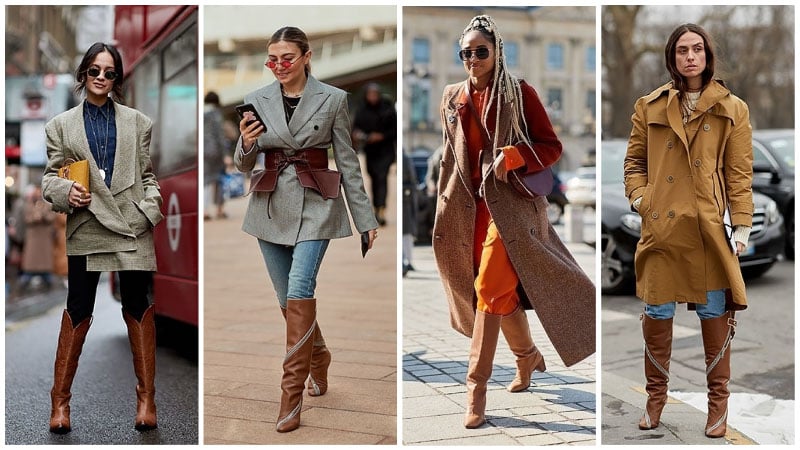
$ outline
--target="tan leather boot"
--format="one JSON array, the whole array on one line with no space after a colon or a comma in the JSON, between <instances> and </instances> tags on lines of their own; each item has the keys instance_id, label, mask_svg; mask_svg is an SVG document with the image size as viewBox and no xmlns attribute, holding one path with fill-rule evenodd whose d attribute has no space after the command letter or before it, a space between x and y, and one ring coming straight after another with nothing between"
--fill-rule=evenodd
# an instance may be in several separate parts
<instances>
[{"instance_id":1,"label":"tan leather boot","mask_svg":"<svg viewBox=\"0 0 800 450\"><path fill-rule=\"evenodd\" d=\"M49 428L51 433L64 434L71 431L70 412L71 388L86 335L91 325L92 317L83 320L77 326L73 326L71 318L65 308L62 314L62 319L55 360L54 371L54 382L51 391L51 412Z\"/></svg>"},{"instance_id":2,"label":"tan leather boot","mask_svg":"<svg viewBox=\"0 0 800 450\"><path fill-rule=\"evenodd\" d=\"M313 346L307 391L309 396L319 396L323 395L327 392L328 384L328 369L331 363L331 354L327 347L318 323L316 323L313 339L314 343ZM286 320L286 310L281 308L282 315Z\"/></svg>"},{"instance_id":3,"label":"tan leather boot","mask_svg":"<svg viewBox=\"0 0 800 450\"><path fill-rule=\"evenodd\" d=\"M303 393L305 386L305 382L309 375L315 326L316 308L316 299L288 299L286 313L287 328L286 333L286 343L287 351L283 365L283 374L281 382L282 393L279 414L276 426L277 432L286 432L294 430L299 427Z\"/></svg>"},{"instance_id":4,"label":"tan leather boot","mask_svg":"<svg viewBox=\"0 0 800 450\"><path fill-rule=\"evenodd\" d=\"M466 428L477 428L485 423L485 414L487 383L491 376L494 357L500 330L501 315L488 314L478 310L476 314L472 336L466 384L467 390L467 407L464 424Z\"/></svg>"},{"instance_id":5,"label":"tan leather boot","mask_svg":"<svg viewBox=\"0 0 800 450\"><path fill-rule=\"evenodd\" d=\"M643 335L645 343L644 368L646 379L646 390L648 394L648 398L643 416L639 423L639 428L644 430L658 427L660 420L660 416L667 400L670 361L671 355L673 318L660 320L651 318L645 314L641 314Z\"/></svg>"},{"instance_id":6,"label":"tan leather boot","mask_svg":"<svg viewBox=\"0 0 800 450\"><path fill-rule=\"evenodd\" d=\"M532 341L529 325L526 313L522 307L518 307L514 312L502 318L501 323L501 329L513 353L517 357L516 362L517 370L515 378L507 388L508 392L520 392L528 389L533 371L537 370L543 372L547 369L543 356Z\"/></svg>"},{"instance_id":7,"label":"tan leather boot","mask_svg":"<svg viewBox=\"0 0 800 450\"><path fill-rule=\"evenodd\" d=\"M717 318L701 320L701 325L705 356L706 372L708 391L708 411L705 435L712 438L724 437L727 430L727 406L730 393L727 386L731 376L730 363L731 342L735 333L736 323L733 312L729 311Z\"/></svg>"},{"instance_id":8,"label":"tan leather boot","mask_svg":"<svg viewBox=\"0 0 800 450\"><path fill-rule=\"evenodd\" d=\"M135 429L142 431L157 428L157 417L155 401L155 353L156 349L154 311L154 306L150 305L139 322L132 316L123 310L123 317L126 324L133 357L134 371L138 381L136 388L137 398L137 413L135 419Z\"/></svg>"}]
</instances>

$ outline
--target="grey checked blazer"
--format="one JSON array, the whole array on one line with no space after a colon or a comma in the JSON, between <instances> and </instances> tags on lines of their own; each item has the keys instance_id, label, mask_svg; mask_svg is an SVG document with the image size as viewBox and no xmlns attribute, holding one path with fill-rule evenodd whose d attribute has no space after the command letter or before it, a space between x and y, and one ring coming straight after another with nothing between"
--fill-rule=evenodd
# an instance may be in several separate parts
<instances>
[{"instance_id":1,"label":"grey checked blazer","mask_svg":"<svg viewBox=\"0 0 800 450\"><path fill-rule=\"evenodd\" d=\"M242 137L237 142L234 157L235 166L244 173L253 170L258 152L282 151L289 157L299 149L332 147L336 167L342 174L342 187L357 230L361 233L379 227L364 189L359 160L351 143L349 118L345 91L324 84L309 75L303 95L290 121L286 123L283 100L279 82L275 82L245 96L245 102L252 103L265 123L266 131L258 139L256 148L245 154L242 147ZM273 193L256 192L251 194L242 230L264 241L286 245L294 245L299 241L340 238L353 235L342 195L335 199L326 200L316 192L300 185L293 165L289 165L280 175Z\"/></svg>"},{"instance_id":2,"label":"grey checked blazer","mask_svg":"<svg viewBox=\"0 0 800 450\"><path fill-rule=\"evenodd\" d=\"M111 188L106 186L91 153L85 131L83 103L53 118L45 127L48 159L42 183L43 197L51 203L54 211L68 214L66 230L68 255L87 255L87 271L132 270L156 271L156 266L152 230L163 218L160 208L162 201L158 184L153 173L149 153L152 121L141 112L115 102L115 120L117 131L116 153ZM75 160L88 160L90 165L90 186L92 200L88 208L71 208L67 196L74 182L59 177L57 172L67 158Z\"/></svg>"}]
</instances>

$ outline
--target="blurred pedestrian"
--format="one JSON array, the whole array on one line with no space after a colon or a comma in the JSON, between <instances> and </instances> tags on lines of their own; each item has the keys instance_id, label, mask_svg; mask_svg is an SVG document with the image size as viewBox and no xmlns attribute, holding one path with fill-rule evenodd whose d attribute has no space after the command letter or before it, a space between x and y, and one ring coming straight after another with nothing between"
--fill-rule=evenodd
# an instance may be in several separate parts
<instances>
[{"instance_id":1,"label":"blurred pedestrian","mask_svg":"<svg viewBox=\"0 0 800 450\"><path fill-rule=\"evenodd\" d=\"M204 220L211 219L210 211L213 203L216 207L216 218L227 218L224 209L225 200L221 184L221 178L226 170L224 161L230 147L229 141L226 139L223 126L223 117L220 107L220 100L218 94L210 90L204 98L204 144L203 148L204 156Z\"/></svg>"},{"instance_id":2,"label":"blurred pedestrian","mask_svg":"<svg viewBox=\"0 0 800 450\"><path fill-rule=\"evenodd\" d=\"M92 320L97 285L102 271L117 271L119 275L123 317L127 326L137 380L137 412L134 424L138 431L157 427L154 384L155 364L155 333L154 310L149 293L156 264L152 229L163 219L161 209L162 199L149 156L152 121L142 113L121 104L124 77L122 57L114 46L97 42L87 50L76 71L76 92L85 92L86 98L79 105L53 118L46 126L48 160L43 181L44 198L52 203L54 211L67 214L66 247L68 262L68 289L66 307L62 315L51 397L50 432L62 434L71 431L70 410L71 387L84 341ZM58 170L71 160L89 162L89 187L58 176Z\"/></svg>"},{"instance_id":3,"label":"blurred pedestrian","mask_svg":"<svg viewBox=\"0 0 800 450\"><path fill-rule=\"evenodd\" d=\"M704 346L708 393L708 411L705 436L722 438L726 432L728 385L730 377L730 346L735 326L734 311L747 308L745 287L737 257L747 247L754 208L752 193L752 133L747 105L714 77L715 55L709 34L697 24L682 24L673 31L665 47L665 63L672 80L637 101L632 119L633 124L624 165L625 191L633 209L642 215L641 235L635 255L636 291L645 304L642 325L645 347L644 367L648 400L638 428L651 429L658 427L667 396L672 340L672 324L677 302L686 303L699 316Z\"/></svg>"},{"instance_id":4,"label":"blurred pedestrian","mask_svg":"<svg viewBox=\"0 0 800 450\"><path fill-rule=\"evenodd\" d=\"M64 286L67 287L68 264L68 260L66 252L66 232L67 216L64 214L56 214L54 222L54 243L52 255L53 255L53 274L59 277Z\"/></svg>"},{"instance_id":5,"label":"blurred pedestrian","mask_svg":"<svg viewBox=\"0 0 800 450\"><path fill-rule=\"evenodd\" d=\"M533 342L525 310L533 307L555 348L568 367L595 352L595 288L549 224L546 213L547 202L544 196L525 197L510 184L511 178L539 172L555 163L563 149L534 89L508 72L502 38L493 18L480 14L472 19L459 39L459 55L468 76L467 81L446 86L441 104L444 147L438 186L437 218L434 226L433 250L450 305L451 322L456 330L471 338L467 377L467 407L464 426L475 429L485 423L486 394L500 329L516 357L517 373L508 390L515 393L528 390L533 370L545 371L544 357Z\"/></svg>"},{"instance_id":6,"label":"blurred pedestrian","mask_svg":"<svg viewBox=\"0 0 800 450\"><path fill-rule=\"evenodd\" d=\"M352 136L357 146L362 147L366 157L367 171L371 181L372 201L375 215L379 225L384 226L386 222L385 214L389 171L396 158L396 112L392 101L381 94L380 86L375 83L369 83L366 87L363 101L355 115Z\"/></svg>"},{"instance_id":7,"label":"blurred pedestrian","mask_svg":"<svg viewBox=\"0 0 800 450\"><path fill-rule=\"evenodd\" d=\"M55 214L51 211L51 207L42 197L41 186L35 185L27 195L24 206L25 238L25 244L22 255L21 268L22 273L18 287L21 294L26 291L34 277L40 277L48 290L52 285L53 260L51 255L54 247L54 226Z\"/></svg>"},{"instance_id":8,"label":"blurred pedestrian","mask_svg":"<svg viewBox=\"0 0 800 450\"><path fill-rule=\"evenodd\" d=\"M412 264L414 240L417 232L418 191L418 183L412 159L403 151L402 184L403 193L402 202L402 272L403 276L414 269Z\"/></svg>"},{"instance_id":9,"label":"blurred pedestrian","mask_svg":"<svg viewBox=\"0 0 800 450\"><path fill-rule=\"evenodd\" d=\"M247 112L239 124L241 137L237 142L234 157L235 166L244 173L253 170L258 154L265 154L265 170L253 174L250 200L242 230L256 237L286 321L286 356L283 362L282 393L276 429L280 432L291 431L299 427L305 381L309 379L308 396L324 395L328 388L327 371L332 359L316 319L316 278L330 240L353 235L347 213L348 206L358 230L371 248L377 236L377 224L364 189L359 161L350 140L346 92L318 81L311 74L311 51L306 33L295 27L283 27L274 33L267 44L268 58L265 64L274 74L277 81L245 96L245 101L253 104L264 124ZM338 171L328 169L328 152L331 147ZM341 192L342 187L346 195L347 207Z\"/></svg>"}]
</instances>

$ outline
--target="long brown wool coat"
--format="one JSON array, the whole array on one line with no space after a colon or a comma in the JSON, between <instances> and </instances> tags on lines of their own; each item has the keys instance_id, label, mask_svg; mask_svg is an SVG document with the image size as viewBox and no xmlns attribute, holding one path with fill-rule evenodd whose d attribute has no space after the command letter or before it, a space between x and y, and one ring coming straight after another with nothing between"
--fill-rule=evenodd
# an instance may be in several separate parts
<instances>
[{"instance_id":1,"label":"long brown wool coat","mask_svg":"<svg viewBox=\"0 0 800 450\"><path fill-rule=\"evenodd\" d=\"M637 282L637 296L649 304L662 304L675 301L699 304L706 304L706 290L728 289L728 309L746 309L745 288L737 258L730 248L724 230L723 217L726 206L730 210L733 225L751 226L754 208L752 196L752 133L747 105L719 82L712 81L703 91L684 130L678 92L668 83L636 101L633 124L624 165L626 195L631 203L641 196L642 235L635 254L635 267Z\"/></svg>"},{"instance_id":2,"label":"long brown wool coat","mask_svg":"<svg viewBox=\"0 0 800 450\"><path fill-rule=\"evenodd\" d=\"M549 223L546 215L547 199L538 196L534 201L524 199L508 183L497 180L492 173L486 183L485 196L489 210L520 280L518 288L524 306L534 309L557 352L567 366L577 363L595 352L595 287L565 247ZM465 105L464 82L445 87L441 108L442 124L444 131L444 149L441 167L433 243L434 252L449 304L452 327L469 338L472 333L477 301L473 285L475 278L472 253L475 222L476 199L471 186L467 145L462 122L468 118L469 108ZM526 118L533 145L548 145L542 138L555 140L560 155L560 146L540 102L531 86L523 85ZM509 115L511 104L503 102L501 113L501 125L498 129L499 142L505 142L510 130ZM483 152L484 174L492 158L491 152ZM488 115L494 118L494 109ZM487 128L493 129L491 121Z\"/></svg>"}]
</instances>

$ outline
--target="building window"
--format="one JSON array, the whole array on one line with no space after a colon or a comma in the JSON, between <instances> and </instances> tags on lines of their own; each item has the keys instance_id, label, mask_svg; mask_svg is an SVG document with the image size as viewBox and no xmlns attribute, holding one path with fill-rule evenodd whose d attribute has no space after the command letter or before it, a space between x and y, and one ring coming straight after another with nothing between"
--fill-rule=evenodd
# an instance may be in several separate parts
<instances>
[{"instance_id":1,"label":"building window","mask_svg":"<svg viewBox=\"0 0 800 450\"><path fill-rule=\"evenodd\" d=\"M504 47L505 53L507 66L511 68L519 67L519 45L515 42L505 42Z\"/></svg>"},{"instance_id":2,"label":"building window","mask_svg":"<svg viewBox=\"0 0 800 450\"><path fill-rule=\"evenodd\" d=\"M430 97L429 87L418 84L412 85L411 100L411 123L412 129L422 129L426 127L429 120L428 116Z\"/></svg>"},{"instance_id":3,"label":"building window","mask_svg":"<svg viewBox=\"0 0 800 450\"><path fill-rule=\"evenodd\" d=\"M563 109L562 94L562 90L559 88L550 88L547 92L547 108L548 108L554 111L559 111Z\"/></svg>"},{"instance_id":4,"label":"building window","mask_svg":"<svg viewBox=\"0 0 800 450\"><path fill-rule=\"evenodd\" d=\"M546 65L548 69L555 70L564 70L564 54L563 45L556 43L547 45L547 58Z\"/></svg>"},{"instance_id":5,"label":"building window","mask_svg":"<svg viewBox=\"0 0 800 450\"><path fill-rule=\"evenodd\" d=\"M461 49L461 45L457 40L454 44L453 49L453 56L455 65L460 66L463 64L463 63L460 58L459 54Z\"/></svg>"},{"instance_id":6,"label":"building window","mask_svg":"<svg viewBox=\"0 0 800 450\"><path fill-rule=\"evenodd\" d=\"M413 63L430 63L430 43L428 39L422 38L414 38L412 45Z\"/></svg>"},{"instance_id":7,"label":"building window","mask_svg":"<svg viewBox=\"0 0 800 450\"><path fill-rule=\"evenodd\" d=\"M594 89L587 91L586 102L586 106L590 112L592 117L596 117L596 92Z\"/></svg>"},{"instance_id":8,"label":"building window","mask_svg":"<svg viewBox=\"0 0 800 450\"><path fill-rule=\"evenodd\" d=\"M596 66L596 50L594 45L587 47L586 54L586 70L589 72L595 72Z\"/></svg>"}]
</instances>

